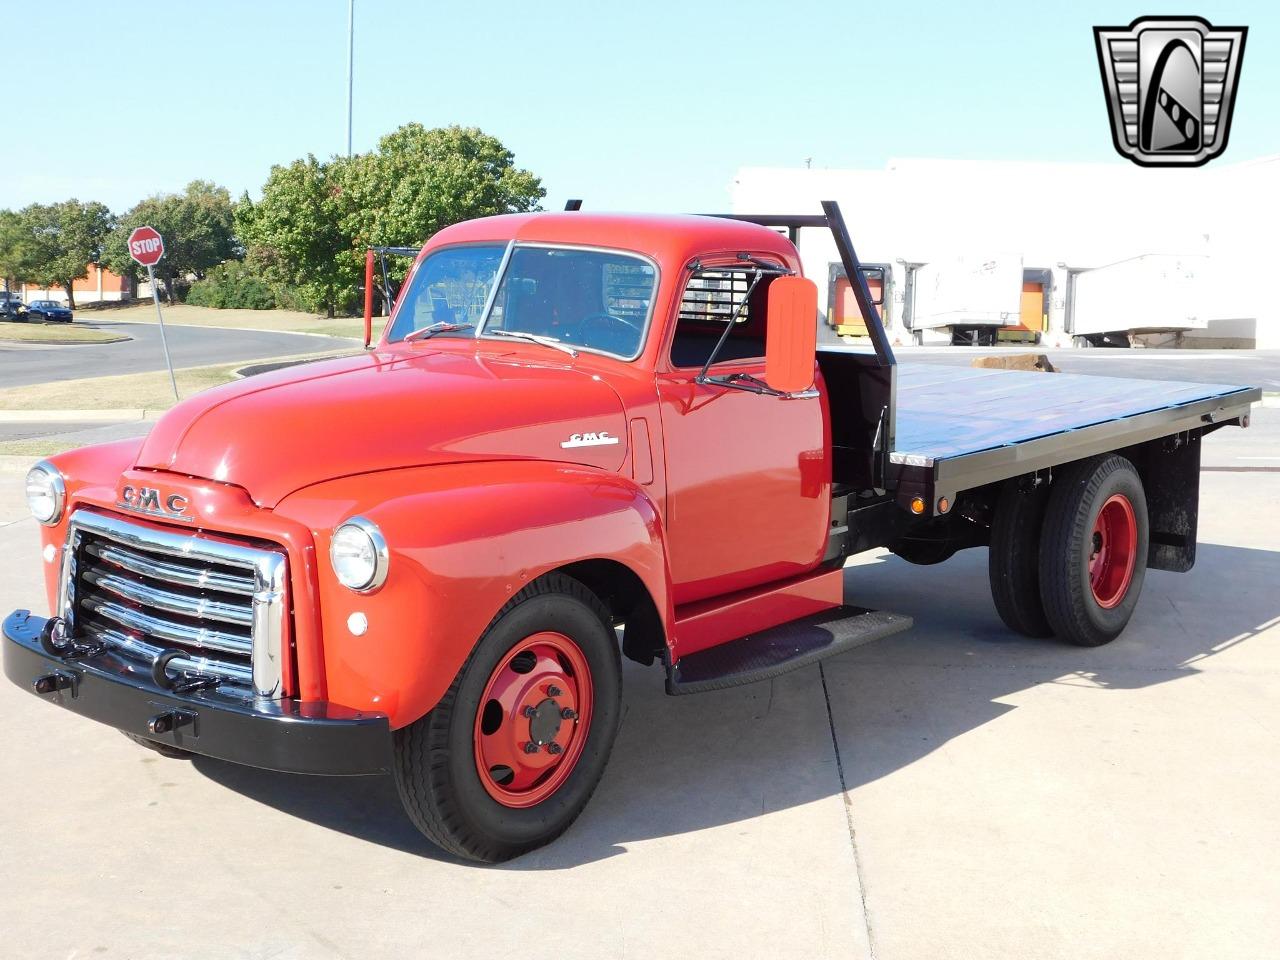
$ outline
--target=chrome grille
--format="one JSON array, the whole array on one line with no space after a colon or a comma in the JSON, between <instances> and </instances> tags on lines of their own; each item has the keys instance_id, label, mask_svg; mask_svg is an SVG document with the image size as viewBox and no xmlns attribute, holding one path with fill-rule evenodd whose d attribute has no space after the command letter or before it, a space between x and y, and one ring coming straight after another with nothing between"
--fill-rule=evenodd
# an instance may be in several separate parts
<instances>
[{"instance_id":1,"label":"chrome grille","mask_svg":"<svg viewBox=\"0 0 1280 960\"><path fill-rule=\"evenodd\" d=\"M163 532L100 514L81 511L72 516L64 555L60 609L74 635L100 639L119 655L149 667L165 650L176 649L184 654L171 662L171 670L215 676L263 697L281 696L285 598L285 559L282 553L196 534Z\"/></svg>"}]
</instances>

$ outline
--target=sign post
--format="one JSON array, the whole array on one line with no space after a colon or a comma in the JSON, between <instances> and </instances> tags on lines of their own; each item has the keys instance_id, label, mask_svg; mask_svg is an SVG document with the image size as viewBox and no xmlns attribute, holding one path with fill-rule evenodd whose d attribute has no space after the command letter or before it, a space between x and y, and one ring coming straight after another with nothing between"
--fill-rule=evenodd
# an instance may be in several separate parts
<instances>
[{"instance_id":1,"label":"sign post","mask_svg":"<svg viewBox=\"0 0 1280 960\"><path fill-rule=\"evenodd\" d=\"M155 264L164 256L164 246L162 236L151 226L141 226L133 230L128 239L128 248L131 258L141 265L147 268L150 287L157 312L163 350L175 400L180 399L173 367L167 343L167 339L155 277Z\"/></svg>"}]
</instances>

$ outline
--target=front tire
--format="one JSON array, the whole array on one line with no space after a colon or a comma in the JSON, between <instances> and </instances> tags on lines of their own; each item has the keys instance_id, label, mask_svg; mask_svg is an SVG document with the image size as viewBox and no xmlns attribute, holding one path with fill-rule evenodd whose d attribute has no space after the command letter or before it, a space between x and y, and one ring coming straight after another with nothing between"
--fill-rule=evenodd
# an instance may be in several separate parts
<instances>
[{"instance_id":1,"label":"front tire","mask_svg":"<svg viewBox=\"0 0 1280 960\"><path fill-rule=\"evenodd\" d=\"M447 851L463 858L491 863L505 861L553 841L568 828L584 808L603 774L621 718L621 674L619 649L605 609L597 597L576 579L553 573L528 586L504 606L488 628L440 702L429 714L395 733L395 779L406 813L424 835Z\"/></svg>"},{"instance_id":2,"label":"front tire","mask_svg":"<svg viewBox=\"0 0 1280 960\"><path fill-rule=\"evenodd\" d=\"M1110 642L1125 628L1136 606L1145 576L1149 539L1148 513L1142 481L1130 461L1115 454L1072 463L1055 479L1051 491L1039 550L1040 592L1047 620L1056 635L1079 646L1097 646Z\"/></svg>"}]
</instances>

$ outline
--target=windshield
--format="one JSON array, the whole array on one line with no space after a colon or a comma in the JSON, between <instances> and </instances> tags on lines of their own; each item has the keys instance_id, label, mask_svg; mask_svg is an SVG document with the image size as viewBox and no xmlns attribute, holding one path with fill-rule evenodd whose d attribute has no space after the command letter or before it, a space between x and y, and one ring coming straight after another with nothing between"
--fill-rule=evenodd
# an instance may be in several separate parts
<instances>
[{"instance_id":1,"label":"windshield","mask_svg":"<svg viewBox=\"0 0 1280 960\"><path fill-rule=\"evenodd\" d=\"M487 320L481 315L503 254L503 247L463 247L443 249L426 258L405 292L390 339L401 339L414 330L437 324L442 328L431 336L477 336L476 326L485 321L479 336L523 334L553 338L567 345L630 359L640 353L657 283L657 267L639 256L617 252L516 244L503 273ZM474 325L460 330L453 325Z\"/></svg>"},{"instance_id":2,"label":"windshield","mask_svg":"<svg viewBox=\"0 0 1280 960\"><path fill-rule=\"evenodd\" d=\"M437 325L442 328L437 335L473 337L478 326L506 249L505 245L478 245L445 248L431 254L419 266L397 304L395 321L389 336L390 341L400 340L413 331Z\"/></svg>"}]
</instances>

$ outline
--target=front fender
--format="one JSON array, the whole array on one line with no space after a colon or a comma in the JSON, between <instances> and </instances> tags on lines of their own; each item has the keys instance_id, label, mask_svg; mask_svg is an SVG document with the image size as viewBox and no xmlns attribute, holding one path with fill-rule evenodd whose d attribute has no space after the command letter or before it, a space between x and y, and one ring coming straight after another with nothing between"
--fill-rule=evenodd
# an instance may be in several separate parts
<instances>
[{"instance_id":1,"label":"front fender","mask_svg":"<svg viewBox=\"0 0 1280 960\"><path fill-rule=\"evenodd\" d=\"M143 438L132 438L74 449L48 458L62 475L66 490L66 505L57 525L39 525L43 547L54 547L54 552L43 559L48 610L55 611L59 589L60 551L65 542L69 517L83 502L113 504L115 487L121 475L133 465Z\"/></svg>"},{"instance_id":2,"label":"front fender","mask_svg":"<svg viewBox=\"0 0 1280 960\"><path fill-rule=\"evenodd\" d=\"M625 564L645 584L670 636L669 578L659 512L646 493L630 479L596 469L535 461L503 461L421 467L338 479L300 490L281 502L275 512L309 526L315 539L326 695L336 703L387 713L393 727L402 727L428 712L440 699L497 611L529 582L554 569L581 560L604 558ZM327 560L332 529L353 515L365 516L382 528L391 556L387 582L373 594L357 594L338 583ZM347 619L360 612L369 620L366 635L353 636Z\"/></svg>"}]
</instances>

